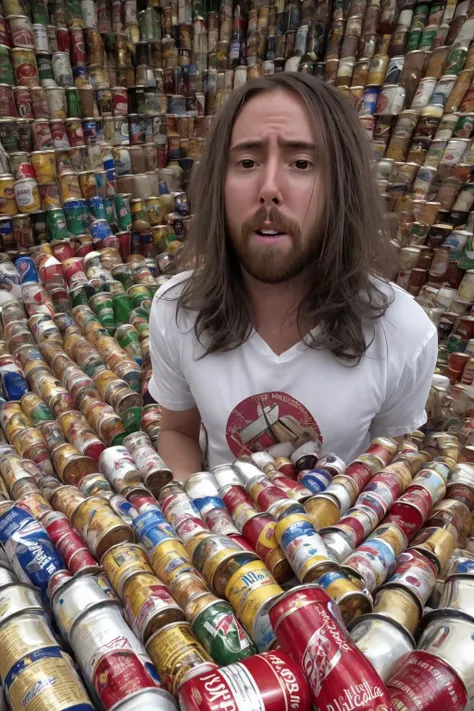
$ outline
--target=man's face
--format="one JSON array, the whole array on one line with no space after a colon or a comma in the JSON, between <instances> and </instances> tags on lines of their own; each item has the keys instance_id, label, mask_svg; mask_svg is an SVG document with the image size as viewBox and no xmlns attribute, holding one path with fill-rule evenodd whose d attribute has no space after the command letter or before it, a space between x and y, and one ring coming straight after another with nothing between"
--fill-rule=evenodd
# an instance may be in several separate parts
<instances>
[{"instance_id":1,"label":"man's face","mask_svg":"<svg viewBox=\"0 0 474 711\"><path fill-rule=\"evenodd\" d=\"M243 268L257 280L268 283L277 283L290 280L302 272L317 249L317 245L325 202L324 184L319 163L314 126L304 102L298 95L286 90L261 93L246 103L235 121L231 138L225 186L225 204L227 225L230 237Z\"/></svg>"}]
</instances>

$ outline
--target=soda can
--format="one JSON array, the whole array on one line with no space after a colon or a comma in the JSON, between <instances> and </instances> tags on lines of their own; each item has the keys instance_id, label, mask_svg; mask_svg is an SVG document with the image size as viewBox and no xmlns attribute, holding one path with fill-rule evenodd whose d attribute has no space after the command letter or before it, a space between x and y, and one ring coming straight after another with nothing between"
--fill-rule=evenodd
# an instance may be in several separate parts
<instances>
[{"instance_id":1,"label":"soda can","mask_svg":"<svg viewBox=\"0 0 474 711\"><path fill-rule=\"evenodd\" d=\"M205 593L187 604L185 609L186 615L191 624L192 630L196 637L217 664L226 665L239 661L255 653L256 649L235 616L231 606L228 602L220 600L210 593Z\"/></svg>"},{"instance_id":2,"label":"soda can","mask_svg":"<svg viewBox=\"0 0 474 711\"><path fill-rule=\"evenodd\" d=\"M119 607L115 605L101 606L90 609L75 621L69 632L69 640L77 660L85 677L95 690L105 710L107 711L132 694L148 689L160 688L159 678L145 649L124 621ZM104 683L104 677L108 683Z\"/></svg>"},{"instance_id":3,"label":"soda can","mask_svg":"<svg viewBox=\"0 0 474 711\"><path fill-rule=\"evenodd\" d=\"M61 486L52 488L49 487L43 491L52 504L53 508L67 516L71 522L78 506L86 499L75 486Z\"/></svg>"},{"instance_id":4,"label":"soda can","mask_svg":"<svg viewBox=\"0 0 474 711\"><path fill-rule=\"evenodd\" d=\"M116 446L105 449L100 456L98 467L100 472L104 474L116 492L120 493L128 488L140 486L142 482L140 474L130 453L125 446Z\"/></svg>"},{"instance_id":5,"label":"soda can","mask_svg":"<svg viewBox=\"0 0 474 711\"><path fill-rule=\"evenodd\" d=\"M360 710L367 711L373 708L374 699L378 699L376 704L390 706L389 697L379 677L370 663L358 649L344 629L338 608L325 591L317 587L296 588L278 597L269 607L270 621L283 651L290 653L305 674L308 681L313 701L321 708L329 708L336 703L340 693L353 704L355 695L357 695ZM363 700L359 703L359 693L351 684L354 672L362 680Z\"/></svg>"},{"instance_id":6,"label":"soda can","mask_svg":"<svg viewBox=\"0 0 474 711\"><path fill-rule=\"evenodd\" d=\"M151 551L150 556L153 569L156 574L168 587L174 578L186 572L190 572L194 570L186 550L182 544L177 540L171 539L165 539L158 543Z\"/></svg>"},{"instance_id":7,"label":"soda can","mask_svg":"<svg viewBox=\"0 0 474 711\"><path fill-rule=\"evenodd\" d=\"M166 626L154 633L147 643L146 648L159 673L165 688L175 695L182 684L189 678L195 676L197 672L208 673L214 670L217 666L206 651L193 635L190 624L186 622L177 622Z\"/></svg>"},{"instance_id":8,"label":"soda can","mask_svg":"<svg viewBox=\"0 0 474 711\"><path fill-rule=\"evenodd\" d=\"M428 600L435 584L438 571L436 565L424 555L420 552L412 549L404 552L397 558L397 566L394 573L387 582L384 587L402 587L411 593L420 602L421 610Z\"/></svg>"},{"instance_id":9,"label":"soda can","mask_svg":"<svg viewBox=\"0 0 474 711\"><path fill-rule=\"evenodd\" d=\"M65 565L62 558L50 539L45 529L34 518L31 514L10 502L5 502L0 509L0 541L4 547L8 557L14 564L15 570L21 582L30 583L39 588L44 596L46 596L49 579L56 572L64 569Z\"/></svg>"},{"instance_id":10,"label":"soda can","mask_svg":"<svg viewBox=\"0 0 474 711\"><path fill-rule=\"evenodd\" d=\"M80 533L94 557L99 559L115 544L134 541L132 528L124 524L111 508L106 501L98 497L91 497L81 502L75 510L72 522L74 526Z\"/></svg>"},{"instance_id":11,"label":"soda can","mask_svg":"<svg viewBox=\"0 0 474 711\"><path fill-rule=\"evenodd\" d=\"M121 598L123 597L125 584L132 577L138 574L154 574L145 551L141 546L130 543L123 543L114 546L107 551L101 559L101 563L111 583L113 588Z\"/></svg>"},{"instance_id":12,"label":"soda can","mask_svg":"<svg viewBox=\"0 0 474 711\"><path fill-rule=\"evenodd\" d=\"M151 573L140 573L134 574L125 581L122 592L125 613L125 617L139 639L146 644L150 637L159 629L173 623L185 620L185 615L183 611L176 603L169 593L167 588Z\"/></svg>"},{"instance_id":13,"label":"soda can","mask_svg":"<svg viewBox=\"0 0 474 711\"><path fill-rule=\"evenodd\" d=\"M370 596L364 592L345 575L338 571L331 571L323 575L319 578L318 583L332 599L336 601L339 607L344 623L347 626L352 620L372 612L372 601Z\"/></svg>"}]
</instances>

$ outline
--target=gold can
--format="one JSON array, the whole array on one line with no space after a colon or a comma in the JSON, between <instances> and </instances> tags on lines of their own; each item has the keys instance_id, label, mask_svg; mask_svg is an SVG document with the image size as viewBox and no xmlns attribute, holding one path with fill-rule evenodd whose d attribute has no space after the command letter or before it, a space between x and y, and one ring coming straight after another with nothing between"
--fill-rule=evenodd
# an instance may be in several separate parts
<instances>
[{"instance_id":1,"label":"gold can","mask_svg":"<svg viewBox=\"0 0 474 711\"><path fill-rule=\"evenodd\" d=\"M386 523L378 526L368 538L376 537L383 540L391 546L395 553L397 558L406 548L408 544L408 540L405 534L398 525L391 523Z\"/></svg>"},{"instance_id":2,"label":"gold can","mask_svg":"<svg viewBox=\"0 0 474 711\"><path fill-rule=\"evenodd\" d=\"M85 498L75 486L59 486L50 494L49 499L54 509L64 514L72 521L77 508L85 501Z\"/></svg>"},{"instance_id":3,"label":"gold can","mask_svg":"<svg viewBox=\"0 0 474 711\"><path fill-rule=\"evenodd\" d=\"M308 499L304 504L304 508L312 523L316 530L334 525L339 521L341 514L340 507L333 498L328 495L318 494Z\"/></svg>"},{"instance_id":4,"label":"gold can","mask_svg":"<svg viewBox=\"0 0 474 711\"><path fill-rule=\"evenodd\" d=\"M133 543L126 542L114 546L108 550L100 561L114 589L121 598L123 595L125 584L132 576L143 573L152 574L153 571L145 551L141 546Z\"/></svg>"},{"instance_id":5,"label":"gold can","mask_svg":"<svg viewBox=\"0 0 474 711\"><path fill-rule=\"evenodd\" d=\"M83 454L72 444L66 443L58 446L52 453L52 458L54 466L60 480L66 484L76 485L83 477L96 471L97 465L93 459Z\"/></svg>"},{"instance_id":6,"label":"gold can","mask_svg":"<svg viewBox=\"0 0 474 711\"><path fill-rule=\"evenodd\" d=\"M372 58L367 78L367 85L382 86L385 79L386 72L390 58L388 54L377 54Z\"/></svg>"},{"instance_id":7,"label":"gold can","mask_svg":"<svg viewBox=\"0 0 474 711\"><path fill-rule=\"evenodd\" d=\"M415 537L411 542L410 547L420 551L434 560L441 574L445 569L456 547L456 542L455 538L450 531L445 528L433 527L423 528Z\"/></svg>"},{"instance_id":8,"label":"gold can","mask_svg":"<svg viewBox=\"0 0 474 711\"><path fill-rule=\"evenodd\" d=\"M89 549L96 559L100 559L112 546L126 542L133 542L134 537L132 528L125 524L104 499L97 497L90 497L82 502L75 511L72 522L86 542Z\"/></svg>"},{"instance_id":9,"label":"gold can","mask_svg":"<svg viewBox=\"0 0 474 711\"><path fill-rule=\"evenodd\" d=\"M61 199L64 202L69 199L84 199L81 191L77 174L73 172L66 172L58 177Z\"/></svg>"},{"instance_id":10,"label":"gold can","mask_svg":"<svg viewBox=\"0 0 474 711\"><path fill-rule=\"evenodd\" d=\"M141 641L145 643L157 630L175 622L185 621L185 615L182 609L178 606L166 587L151 573L136 573L124 583L123 594L124 607L126 618L130 625Z\"/></svg>"},{"instance_id":11,"label":"gold can","mask_svg":"<svg viewBox=\"0 0 474 711\"><path fill-rule=\"evenodd\" d=\"M80 189L82 193L83 198L88 199L96 196L97 192L97 187L96 182L95 175L94 171L81 171L78 176Z\"/></svg>"},{"instance_id":12,"label":"gold can","mask_svg":"<svg viewBox=\"0 0 474 711\"><path fill-rule=\"evenodd\" d=\"M12 175L0 175L0 216L12 216L18 214L18 209L15 196L14 187L15 181Z\"/></svg>"},{"instance_id":13,"label":"gold can","mask_svg":"<svg viewBox=\"0 0 474 711\"><path fill-rule=\"evenodd\" d=\"M345 575L338 571L333 571L323 576L319 581L320 585L331 598L337 602L343 618L344 623L347 625L355 618L372 611L372 601L369 595L363 591L352 581Z\"/></svg>"},{"instance_id":14,"label":"gold can","mask_svg":"<svg viewBox=\"0 0 474 711\"><path fill-rule=\"evenodd\" d=\"M145 200L146 208L147 213L149 222L151 227L153 227L161 224L162 220L161 203L159 197L150 197Z\"/></svg>"},{"instance_id":15,"label":"gold can","mask_svg":"<svg viewBox=\"0 0 474 711\"><path fill-rule=\"evenodd\" d=\"M186 605L196 598L210 591L207 584L196 569L191 571L175 576L169 585L169 591L180 607L184 609Z\"/></svg>"},{"instance_id":16,"label":"gold can","mask_svg":"<svg viewBox=\"0 0 474 711\"><path fill-rule=\"evenodd\" d=\"M171 539L164 541L155 547L151 554L151 561L152 567L156 575L168 586L175 577L185 572L189 572L193 571L193 567L190 562L187 552L183 545L180 541Z\"/></svg>"},{"instance_id":17,"label":"gold can","mask_svg":"<svg viewBox=\"0 0 474 711\"><path fill-rule=\"evenodd\" d=\"M2 651L0 658L0 675L3 681L8 673L17 662L33 652L46 647L57 647L58 642L51 629L46 614L39 614L35 612L24 612L0 626L0 644Z\"/></svg>"},{"instance_id":18,"label":"gold can","mask_svg":"<svg viewBox=\"0 0 474 711\"><path fill-rule=\"evenodd\" d=\"M57 176L56 169L55 150L44 150L42 151L35 151L31 153L31 162L35 172L37 181L39 185L51 183L55 181Z\"/></svg>"},{"instance_id":19,"label":"gold can","mask_svg":"<svg viewBox=\"0 0 474 711\"><path fill-rule=\"evenodd\" d=\"M33 423L23 411L19 402L14 401L5 403L0 410L0 424L7 437L10 444L19 431L33 427Z\"/></svg>"},{"instance_id":20,"label":"gold can","mask_svg":"<svg viewBox=\"0 0 474 711\"><path fill-rule=\"evenodd\" d=\"M375 598L373 612L393 620L399 623L412 634L414 634L418 625L422 613L421 606L418 600L407 591L400 587L396 588L380 589Z\"/></svg>"},{"instance_id":21,"label":"gold can","mask_svg":"<svg viewBox=\"0 0 474 711\"><path fill-rule=\"evenodd\" d=\"M52 512L52 507L45 498L39 491L32 491L32 492L23 494L18 500L18 502L28 509L35 518L39 521L46 514Z\"/></svg>"},{"instance_id":22,"label":"gold can","mask_svg":"<svg viewBox=\"0 0 474 711\"><path fill-rule=\"evenodd\" d=\"M153 634L146 645L147 652L158 670L164 687L173 694L176 695L179 688L187 679L196 674L196 670L199 666L199 672L203 673L217 668L217 666L203 647L193 635L190 623L184 622L177 622L164 627Z\"/></svg>"}]
</instances>

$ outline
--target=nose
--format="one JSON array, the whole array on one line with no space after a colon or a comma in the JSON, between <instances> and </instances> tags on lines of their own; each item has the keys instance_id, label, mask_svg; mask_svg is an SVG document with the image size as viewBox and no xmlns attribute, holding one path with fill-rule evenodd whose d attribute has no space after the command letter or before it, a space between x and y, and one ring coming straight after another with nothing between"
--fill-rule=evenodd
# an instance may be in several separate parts
<instances>
[{"instance_id":1,"label":"nose","mask_svg":"<svg viewBox=\"0 0 474 711\"><path fill-rule=\"evenodd\" d=\"M280 169L277 161L274 156L267 161L264 169L261 174L262 176L258 198L261 205L273 205L280 206L283 200L281 189Z\"/></svg>"}]
</instances>

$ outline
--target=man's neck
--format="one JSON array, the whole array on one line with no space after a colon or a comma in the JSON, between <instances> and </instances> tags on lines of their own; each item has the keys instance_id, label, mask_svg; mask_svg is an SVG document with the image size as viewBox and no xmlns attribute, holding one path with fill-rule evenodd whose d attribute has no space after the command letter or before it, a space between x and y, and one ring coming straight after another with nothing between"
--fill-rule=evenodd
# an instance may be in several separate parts
<instances>
[{"instance_id":1,"label":"man's neck","mask_svg":"<svg viewBox=\"0 0 474 711\"><path fill-rule=\"evenodd\" d=\"M284 283L274 284L263 283L255 279L244 270L242 270L244 283L252 308L252 318L254 328L260 336L276 354L280 355L300 341L300 330L298 326L298 310L302 296L302 280L297 278ZM310 330L310 326L302 332Z\"/></svg>"}]
</instances>

